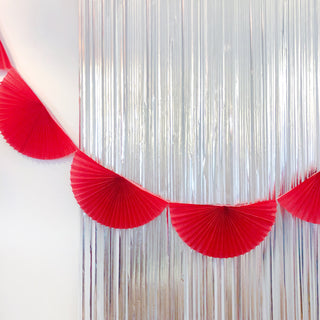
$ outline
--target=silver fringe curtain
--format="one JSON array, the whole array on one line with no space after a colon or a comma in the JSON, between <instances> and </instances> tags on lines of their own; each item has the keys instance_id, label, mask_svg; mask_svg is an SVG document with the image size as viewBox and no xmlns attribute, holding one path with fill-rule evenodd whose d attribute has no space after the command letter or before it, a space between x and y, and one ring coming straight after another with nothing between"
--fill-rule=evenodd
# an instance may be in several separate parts
<instances>
[{"instance_id":1,"label":"silver fringe curtain","mask_svg":"<svg viewBox=\"0 0 320 320\"><path fill-rule=\"evenodd\" d=\"M80 79L81 143L83 150L109 168L167 199L189 203L231 204L261 200L288 190L311 168L320 168L319 64L319 0L80 0L80 48L81 60ZM101 226L83 214L82 235L83 242L82 273L82 319L294 319L319 319L319 226L297 220L279 207L275 227L263 243L251 252L233 259L213 259L195 252L182 242L166 218L166 212L146 226L130 230L116 230Z\"/></svg>"}]
</instances>

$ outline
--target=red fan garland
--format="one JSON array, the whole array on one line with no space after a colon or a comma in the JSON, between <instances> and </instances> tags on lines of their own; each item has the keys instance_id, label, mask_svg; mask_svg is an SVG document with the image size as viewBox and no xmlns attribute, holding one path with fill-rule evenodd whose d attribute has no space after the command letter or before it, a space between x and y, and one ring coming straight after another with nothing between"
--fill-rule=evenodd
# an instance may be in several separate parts
<instances>
[{"instance_id":1,"label":"red fan garland","mask_svg":"<svg viewBox=\"0 0 320 320\"><path fill-rule=\"evenodd\" d=\"M71 183L74 195L81 208L94 220L106 226L124 229L137 227L145 224L157 217L167 206L167 202L143 189L143 188L131 182L125 178L102 166L80 151L76 151L71 168Z\"/></svg>"},{"instance_id":2,"label":"red fan garland","mask_svg":"<svg viewBox=\"0 0 320 320\"><path fill-rule=\"evenodd\" d=\"M310 177L288 192L279 197L278 201L280 205L293 215L305 221L313 223L320 224L320 172L314 174Z\"/></svg>"},{"instance_id":3,"label":"red fan garland","mask_svg":"<svg viewBox=\"0 0 320 320\"><path fill-rule=\"evenodd\" d=\"M30 157L41 159L58 159L76 151L71 168L71 183L74 196L81 207L93 220L110 227L124 229L137 227L146 224L161 214L168 205L166 201L157 196L152 194L145 189L97 163L78 149L41 102L12 66L3 45L0 40L0 70L10 69L4 79L0 84L0 130L7 142L18 151ZM217 205L205 205L170 203L170 212L172 224L179 235L185 243L198 252L212 257L223 258L233 257L246 253L261 243L270 231L275 221L275 216L277 208L276 201L270 200L244 205L229 206ZM278 198L278 203L294 216L309 222L320 224L320 172L314 174L296 187Z\"/></svg>"},{"instance_id":4,"label":"red fan garland","mask_svg":"<svg viewBox=\"0 0 320 320\"><path fill-rule=\"evenodd\" d=\"M203 205L174 203L170 203L170 212L172 224L183 241L193 249L205 255L220 258L225 258L237 256L248 252L262 242L269 232L275 221L275 216L277 208L276 200L268 200L246 205L226 206Z\"/></svg>"},{"instance_id":5,"label":"red fan garland","mask_svg":"<svg viewBox=\"0 0 320 320\"><path fill-rule=\"evenodd\" d=\"M8 57L6 52L0 40L0 70L10 69L11 68L11 64Z\"/></svg>"},{"instance_id":6,"label":"red fan garland","mask_svg":"<svg viewBox=\"0 0 320 320\"><path fill-rule=\"evenodd\" d=\"M74 152L77 148L68 136L64 132L51 116L45 107L33 92L15 70L11 68L0 85L0 130L7 142L15 149L23 154L34 158L43 159L54 159L63 157Z\"/></svg>"}]
</instances>

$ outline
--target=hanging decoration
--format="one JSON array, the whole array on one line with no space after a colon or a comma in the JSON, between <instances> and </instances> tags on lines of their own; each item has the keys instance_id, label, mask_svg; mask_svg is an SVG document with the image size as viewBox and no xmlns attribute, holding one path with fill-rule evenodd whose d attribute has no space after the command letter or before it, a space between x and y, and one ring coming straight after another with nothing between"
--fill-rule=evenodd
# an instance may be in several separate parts
<instances>
[{"instance_id":1,"label":"hanging decoration","mask_svg":"<svg viewBox=\"0 0 320 320\"><path fill-rule=\"evenodd\" d=\"M5 50L1 41L0 42L0 70L4 70L9 69L11 68L11 64L9 60L8 56Z\"/></svg>"},{"instance_id":2,"label":"hanging decoration","mask_svg":"<svg viewBox=\"0 0 320 320\"><path fill-rule=\"evenodd\" d=\"M145 190L140 186L132 182L112 171L102 166L80 151L77 151L74 157L71 169L71 184L74 195L80 206L91 218L100 223L109 227L125 229L137 227L146 224L161 214L167 206L167 202Z\"/></svg>"},{"instance_id":3,"label":"hanging decoration","mask_svg":"<svg viewBox=\"0 0 320 320\"><path fill-rule=\"evenodd\" d=\"M289 191L278 198L279 204L294 216L295 216L305 221L313 223L320 224L320 171L312 175L294 188Z\"/></svg>"},{"instance_id":4,"label":"hanging decoration","mask_svg":"<svg viewBox=\"0 0 320 320\"><path fill-rule=\"evenodd\" d=\"M237 256L248 252L262 242L269 232L275 221L275 216L277 209L277 205L275 200L270 200L249 204L232 206L220 205L203 205L176 203L170 203L170 211L171 221L173 226L183 241L193 249L205 255L220 258L225 258Z\"/></svg>"},{"instance_id":5,"label":"hanging decoration","mask_svg":"<svg viewBox=\"0 0 320 320\"><path fill-rule=\"evenodd\" d=\"M0 85L0 131L8 143L19 152L30 157L41 159L56 159L75 152L71 169L71 184L74 195L81 208L94 220L108 227L124 229L141 226L149 222L158 216L169 206L172 224L183 241L193 249L207 256L222 258L233 257L246 253L255 247L265 239L275 222L275 216L277 209L277 204L275 200L269 200L252 203L231 206L225 205L203 205L176 203L169 203L165 200L147 191L139 185L104 167L79 150L42 103L11 65L3 46L0 41L0 70L10 69ZM320 224L320 172L315 174L287 193L279 197L278 201L282 206L296 217L311 222Z\"/></svg>"},{"instance_id":6,"label":"hanging decoration","mask_svg":"<svg viewBox=\"0 0 320 320\"><path fill-rule=\"evenodd\" d=\"M14 68L11 68L0 85L0 130L7 142L15 149L25 155L39 159L55 159L63 157L74 152L77 148L71 140L53 118L45 107L20 76Z\"/></svg>"}]
</instances>

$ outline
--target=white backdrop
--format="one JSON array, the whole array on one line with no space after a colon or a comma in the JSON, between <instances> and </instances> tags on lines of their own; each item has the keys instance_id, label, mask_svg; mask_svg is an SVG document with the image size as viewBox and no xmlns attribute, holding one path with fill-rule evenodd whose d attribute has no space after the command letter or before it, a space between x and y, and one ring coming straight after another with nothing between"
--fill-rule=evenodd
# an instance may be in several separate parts
<instances>
[{"instance_id":1,"label":"white backdrop","mask_svg":"<svg viewBox=\"0 0 320 320\"><path fill-rule=\"evenodd\" d=\"M38 161L21 155L6 144L1 135L0 142L0 315L0 320L31 319L50 319L69 320L78 319L80 300L80 212L77 204L73 197L69 182L69 173L72 157L56 161ZM78 144L78 130L79 126L78 101L78 0L65 1L61 0L0 0L0 38L6 47L14 66L40 98L56 117L76 144Z\"/></svg>"}]
</instances>

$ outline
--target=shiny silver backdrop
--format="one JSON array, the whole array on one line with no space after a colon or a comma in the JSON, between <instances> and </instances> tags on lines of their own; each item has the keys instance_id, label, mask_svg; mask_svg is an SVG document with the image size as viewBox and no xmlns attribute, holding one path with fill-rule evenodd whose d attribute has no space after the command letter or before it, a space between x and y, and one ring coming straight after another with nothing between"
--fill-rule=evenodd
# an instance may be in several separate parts
<instances>
[{"instance_id":1,"label":"shiny silver backdrop","mask_svg":"<svg viewBox=\"0 0 320 320\"><path fill-rule=\"evenodd\" d=\"M310 169L320 165L319 66L319 0L80 0L80 53L81 143L83 150L101 163L168 200L194 203L231 204L261 200L285 191ZM263 243L247 254L233 259L214 259L195 252L182 242L166 218L166 212L146 226L130 230L116 230L101 226L83 214L82 319L304 319L319 319L319 227L294 218L278 207L275 227Z\"/></svg>"}]
</instances>

